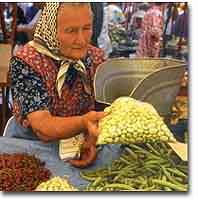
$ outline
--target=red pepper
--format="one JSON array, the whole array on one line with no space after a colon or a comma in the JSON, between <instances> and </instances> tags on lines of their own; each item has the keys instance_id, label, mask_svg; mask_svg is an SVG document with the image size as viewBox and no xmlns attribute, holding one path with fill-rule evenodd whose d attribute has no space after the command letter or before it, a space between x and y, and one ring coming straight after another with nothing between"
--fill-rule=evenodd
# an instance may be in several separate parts
<instances>
[{"instance_id":1,"label":"red pepper","mask_svg":"<svg viewBox=\"0 0 198 200\"><path fill-rule=\"evenodd\" d=\"M17 154L0 154L0 190L3 191L11 191L15 192L18 191L22 191L26 192L31 190L32 191L37 187L39 183L48 180L51 174L49 170L44 167L44 162L42 162L34 156L29 155L24 153L25 154L19 154L15 153Z\"/></svg>"}]
</instances>

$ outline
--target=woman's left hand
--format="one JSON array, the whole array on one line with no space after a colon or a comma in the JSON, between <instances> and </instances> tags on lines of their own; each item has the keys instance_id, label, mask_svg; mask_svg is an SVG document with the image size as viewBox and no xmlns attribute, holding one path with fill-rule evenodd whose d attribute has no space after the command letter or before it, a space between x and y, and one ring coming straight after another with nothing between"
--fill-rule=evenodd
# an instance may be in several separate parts
<instances>
[{"instance_id":1,"label":"woman's left hand","mask_svg":"<svg viewBox=\"0 0 198 200\"><path fill-rule=\"evenodd\" d=\"M98 125L99 120L100 120L108 114L104 112L99 112L91 111L89 112L83 116L83 120L86 128L85 134L85 138L84 142L82 146L80 159L74 159L69 161L71 165L72 165L79 168L84 168L90 165L96 160L97 156L97 151L96 146L97 138L99 134Z\"/></svg>"},{"instance_id":2,"label":"woman's left hand","mask_svg":"<svg viewBox=\"0 0 198 200\"><path fill-rule=\"evenodd\" d=\"M80 159L74 159L69 161L69 163L75 167L82 168L84 168L90 165L95 161L97 157L97 153L96 146L97 137L93 136L89 134L86 134L85 136L85 140L82 146Z\"/></svg>"}]
</instances>

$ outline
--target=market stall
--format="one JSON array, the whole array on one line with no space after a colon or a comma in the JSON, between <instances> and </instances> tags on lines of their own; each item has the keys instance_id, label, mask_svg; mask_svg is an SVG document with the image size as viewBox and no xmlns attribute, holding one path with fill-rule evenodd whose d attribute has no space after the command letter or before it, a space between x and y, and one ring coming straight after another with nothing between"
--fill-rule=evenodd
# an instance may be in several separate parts
<instances>
[{"instance_id":1,"label":"market stall","mask_svg":"<svg viewBox=\"0 0 198 200\"><path fill-rule=\"evenodd\" d=\"M187 9L180 14L174 14L181 6L175 3L163 10L163 14L167 14L164 25L164 33L160 37L158 45L161 49L159 57L135 57L141 32L141 23L148 8L153 6L148 3L129 3L111 5L112 17L107 27L113 51L107 57L106 61L99 58L100 54L96 55L96 63L101 62L94 73L90 69L89 74L96 74L87 81L87 77L81 74L83 66L78 69L80 63L69 63L65 72L60 77L58 71L56 78L50 67L49 74L53 74L54 82L46 82L49 91L37 97L38 91L32 94L33 89L26 93L21 93L22 83L27 82L25 77L15 74L15 79L22 81L17 85L18 93L14 96L19 96L20 106L13 104L15 117L10 118L4 130L6 120L5 109L3 114L4 118L0 141L0 190L8 192L13 191L95 191L107 192L112 191L166 191L187 192L189 188L188 161L188 95L187 91L188 75L188 63L185 62L188 56L186 25L187 15ZM89 152L83 151L83 144L90 135L85 133L83 143L75 144L79 135L69 138L74 133L66 135L64 131L68 129L69 123L62 128L53 117L61 119L85 115L88 111L84 112L83 108L90 105L86 102L88 95L93 95L93 105L90 109L96 107L96 111L104 111L109 114L102 119L97 121L100 134L92 145L97 148L97 159L92 163L82 167L75 167L68 161L74 157L68 155L73 152L77 158L86 157ZM53 120L53 134L49 135L45 143L45 134L41 135L37 128L47 126L47 121L34 129L32 124L37 125L41 122L31 123L24 116L20 116L21 108L30 92L35 107L41 102L43 96L48 96L53 104L46 108ZM68 96L61 97L61 90L55 88L58 78L62 77L61 85L68 84L70 93L73 84L79 73L79 82L82 86L77 85L81 92L71 94L71 102L68 101ZM77 131L81 133L82 129L89 132L89 127L78 128L76 122ZM39 107L34 111L44 111L47 105ZM112 13L114 9L120 12L120 18ZM46 73L43 80L50 81L51 77ZM62 136L57 136L58 130L63 130ZM93 78L93 89L88 87L88 82L92 83ZM40 46L34 46L31 40L31 50ZM85 99L78 99L83 92ZM85 64L90 65L92 57ZM84 120L80 120L82 126L85 126ZM60 181L67 180L71 187L67 187L67 182ZM17 64L13 66L22 71ZM96 36L94 45L98 45ZM93 55L98 50L94 47ZM51 113L51 106L56 110ZM111 23L118 17L115 24ZM39 81L38 89L42 88ZM73 102L80 107L73 106ZM173 26L176 32L172 33ZM43 69L41 64L38 70ZM41 80L36 76L35 80ZM58 94L57 98L51 100ZM59 60L55 60L57 65ZM24 91L28 88L24 86ZM62 63L66 64L64 59ZM27 71L23 70L25 75Z\"/></svg>"},{"instance_id":2,"label":"market stall","mask_svg":"<svg viewBox=\"0 0 198 200\"><path fill-rule=\"evenodd\" d=\"M126 136L128 124L124 121L127 120L126 111L124 111L124 115L123 122L118 122L110 127L108 135L115 134L116 130L114 126L126 126L122 134L122 138L128 138L119 144L104 144L98 145L98 156L96 161L92 166L82 169L71 166L69 162L64 162L60 157L60 149L59 142L49 143L45 143L33 139L15 138L15 135L20 135L20 128L13 125L10 119L10 125L5 130L5 136L0 138L0 153L1 157L0 162L3 163L3 153L11 154L16 153L26 153L34 156L45 162L45 166L51 173L47 180L54 177L67 177L67 180L76 188L81 191L153 191L157 190L168 191L187 191L187 184L188 180L187 169L188 163L187 158L186 145L179 147L181 149L174 148L174 144L169 146L168 143L158 143L161 139L151 136L152 140L138 140L139 136L135 135L131 141L129 136L137 133L145 134L141 131L146 122L141 125L143 120L140 120L140 124L138 129L134 129L130 134ZM180 88L180 81L185 69L185 63L176 60L154 59L137 59L133 60L123 59L114 59L103 64L97 72L95 78L95 83L96 101L104 103L109 106L115 100L120 96L130 96L145 102L149 102L155 106L159 113L165 117L171 116L171 107ZM122 66L122 71L119 71L119 75L125 74L125 72L132 63L137 69L137 71L134 76L134 68L130 79L135 83L131 84L127 78L122 81L123 89L114 87L111 93L105 92L111 84L118 79L112 79L112 83L105 81L105 77L108 77L112 66L116 69L117 65ZM179 123L175 125L171 125L168 119L167 124L177 140L183 143L187 143L185 130L180 129L187 126L186 122L182 125ZM151 87L153 74L162 71L161 75L157 74L158 77L163 76L159 79L161 85L160 90ZM124 172L128 170L135 174L127 176ZM164 99L163 101L155 101L157 96L162 95L160 99ZM139 179L140 183L134 183L134 176ZM165 102L165 96L174 93ZM150 168L145 168L150 162L154 164ZM141 64L141 76L137 76ZM145 106L145 115L150 112ZM147 64L151 67L150 71L146 70ZM155 118L153 123L157 123L160 119ZM168 76L163 74L166 70L169 71ZM101 81L107 84L103 84L104 90L100 85ZM122 90L123 94L116 96L119 93L118 90ZM177 173L182 174L183 178L177 176ZM110 143L115 143L115 141L106 140ZM126 108L129 113L129 103ZM174 182L175 177L177 177L178 182ZM138 119L139 118L136 114L132 114ZM136 126L134 122L128 123ZM176 167L181 164L181 169ZM145 183L140 185L141 180ZM101 76L101 74L106 74L106 76ZM170 81L174 79L174 84ZM144 86L144 81L148 87ZM109 124L112 120L107 120ZM151 133L153 129L147 131ZM163 133L163 129L158 131ZM141 169L137 173L136 169ZM127 74L129 78L129 70ZM138 104L134 106L138 108ZM122 109L119 113L123 113ZM127 119L132 120L132 117ZM99 141L104 141L99 138ZM168 135L163 138L169 137ZM155 145L153 142L156 140Z\"/></svg>"}]
</instances>

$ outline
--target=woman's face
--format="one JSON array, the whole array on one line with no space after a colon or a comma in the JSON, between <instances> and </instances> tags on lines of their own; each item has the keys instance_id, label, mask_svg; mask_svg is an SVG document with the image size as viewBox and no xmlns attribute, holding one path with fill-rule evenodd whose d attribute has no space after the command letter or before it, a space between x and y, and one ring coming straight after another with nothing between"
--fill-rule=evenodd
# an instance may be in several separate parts
<instances>
[{"instance_id":1,"label":"woman's face","mask_svg":"<svg viewBox=\"0 0 198 200\"><path fill-rule=\"evenodd\" d=\"M90 9L88 5L80 6L65 6L63 5L59 10L58 14L57 23L57 38L59 42L60 46L60 50L62 54L66 57L76 60L80 59L86 56L88 45L90 42L92 34L92 14Z\"/></svg>"}]
</instances>

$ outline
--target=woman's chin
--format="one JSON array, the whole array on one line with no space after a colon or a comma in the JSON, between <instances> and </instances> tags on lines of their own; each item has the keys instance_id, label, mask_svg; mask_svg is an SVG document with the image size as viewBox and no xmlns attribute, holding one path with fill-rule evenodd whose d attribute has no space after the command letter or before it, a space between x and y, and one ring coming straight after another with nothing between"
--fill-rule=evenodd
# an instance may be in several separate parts
<instances>
[{"instance_id":1,"label":"woman's chin","mask_svg":"<svg viewBox=\"0 0 198 200\"><path fill-rule=\"evenodd\" d=\"M68 54L65 53L64 56L71 59L76 60L82 59L86 56L87 52L87 48L86 50L79 50L81 51L77 50L74 50L72 53Z\"/></svg>"}]
</instances>

